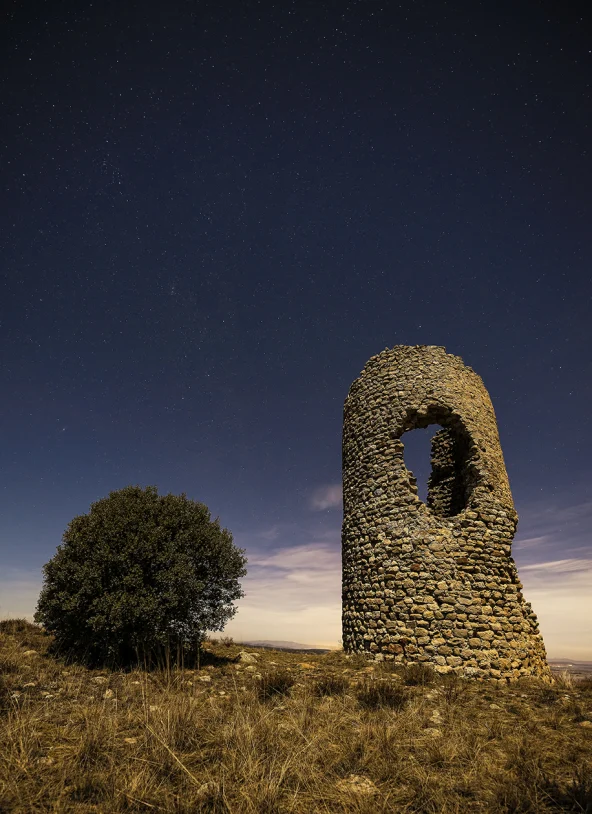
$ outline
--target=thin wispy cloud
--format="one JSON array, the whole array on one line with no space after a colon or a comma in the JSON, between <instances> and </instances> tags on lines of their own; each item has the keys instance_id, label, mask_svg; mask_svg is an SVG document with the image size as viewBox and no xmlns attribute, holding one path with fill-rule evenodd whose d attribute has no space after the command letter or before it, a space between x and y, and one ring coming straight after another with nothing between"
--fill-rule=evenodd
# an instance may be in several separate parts
<instances>
[{"instance_id":1,"label":"thin wispy cloud","mask_svg":"<svg viewBox=\"0 0 592 814\"><path fill-rule=\"evenodd\" d=\"M334 508L341 507L342 503L342 484L329 484L319 487L313 494L311 500L311 508L316 511L320 511Z\"/></svg>"},{"instance_id":2,"label":"thin wispy cloud","mask_svg":"<svg viewBox=\"0 0 592 814\"><path fill-rule=\"evenodd\" d=\"M318 573L322 573L340 565L340 551L338 547L329 547L326 542L305 544L279 550L271 553L259 554L255 553L250 556L249 561L250 565L262 568L275 568L283 571L312 570Z\"/></svg>"},{"instance_id":3,"label":"thin wispy cloud","mask_svg":"<svg viewBox=\"0 0 592 814\"><path fill-rule=\"evenodd\" d=\"M589 552L592 556L592 501L583 501L579 503L561 507L551 504L535 504L519 509L520 520L513 547L519 560L532 561L538 552L537 560L549 559L560 550L563 555L578 554Z\"/></svg>"},{"instance_id":4,"label":"thin wispy cloud","mask_svg":"<svg viewBox=\"0 0 592 814\"><path fill-rule=\"evenodd\" d=\"M547 578L551 575L562 573L576 574L578 578L584 574L592 572L592 559L582 558L570 558L543 562L522 566L521 572L533 572L540 577Z\"/></svg>"},{"instance_id":5,"label":"thin wispy cloud","mask_svg":"<svg viewBox=\"0 0 592 814\"><path fill-rule=\"evenodd\" d=\"M514 550L522 550L535 547L540 547L547 543L550 539L548 535L540 535L538 536L523 538L517 538L514 545Z\"/></svg>"},{"instance_id":6,"label":"thin wispy cloud","mask_svg":"<svg viewBox=\"0 0 592 814\"><path fill-rule=\"evenodd\" d=\"M341 637L341 556L338 536L332 545L326 542L313 542L286 548L271 553L246 552L249 559L249 571L243 582L245 598L239 601L237 616L227 625L226 633L238 640L259 639L296 641L321 646L336 647Z\"/></svg>"},{"instance_id":7,"label":"thin wispy cloud","mask_svg":"<svg viewBox=\"0 0 592 814\"><path fill-rule=\"evenodd\" d=\"M525 565L519 569L526 599L530 601L538 618L548 654L552 657L592 660L592 557L551 560Z\"/></svg>"}]
</instances>

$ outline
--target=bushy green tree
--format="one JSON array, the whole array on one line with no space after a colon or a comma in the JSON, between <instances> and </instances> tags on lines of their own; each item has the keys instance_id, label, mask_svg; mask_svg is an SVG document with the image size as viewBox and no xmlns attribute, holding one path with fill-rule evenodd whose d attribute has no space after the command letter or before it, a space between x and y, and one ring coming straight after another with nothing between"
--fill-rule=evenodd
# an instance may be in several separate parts
<instances>
[{"instance_id":1,"label":"bushy green tree","mask_svg":"<svg viewBox=\"0 0 592 814\"><path fill-rule=\"evenodd\" d=\"M139 653L159 653L173 645L186 647L202 638L206 630L221 630L237 610L231 603L243 595L238 580L246 574L244 551L234 546L231 533L211 518L206 505L188 499L185 494L159 496L156 487L128 486L91 505L89 513L74 518L69 524L55 555L44 567L44 582L34 619L55 636L53 648L91 663L132 663Z\"/></svg>"}]
</instances>

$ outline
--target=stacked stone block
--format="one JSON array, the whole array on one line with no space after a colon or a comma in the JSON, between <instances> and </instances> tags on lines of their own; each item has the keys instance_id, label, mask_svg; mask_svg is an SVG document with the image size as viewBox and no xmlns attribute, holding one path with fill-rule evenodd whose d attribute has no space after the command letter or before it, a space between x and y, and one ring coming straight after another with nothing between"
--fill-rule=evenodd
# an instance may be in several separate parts
<instances>
[{"instance_id":1,"label":"stacked stone block","mask_svg":"<svg viewBox=\"0 0 592 814\"><path fill-rule=\"evenodd\" d=\"M549 678L545 649L535 614L524 598L510 546L518 523L502 453L493 406L481 378L459 358L436 346L397 346L372 357L350 389L345 403L343 434L343 478L344 516L342 534L343 584L343 642L346 652L364 653L376 659L430 663L441 673L453 672L505 681L529 674ZM427 504L419 500L414 476L405 467L403 436L407 431L435 424L442 426L432 439L432 471L428 484Z\"/></svg>"}]
</instances>

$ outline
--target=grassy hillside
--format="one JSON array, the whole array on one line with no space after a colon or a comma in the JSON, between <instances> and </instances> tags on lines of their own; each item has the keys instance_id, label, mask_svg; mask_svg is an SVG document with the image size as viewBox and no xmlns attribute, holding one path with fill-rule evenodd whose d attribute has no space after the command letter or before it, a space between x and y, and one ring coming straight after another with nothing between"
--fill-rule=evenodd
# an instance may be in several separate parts
<instances>
[{"instance_id":1,"label":"grassy hillside","mask_svg":"<svg viewBox=\"0 0 592 814\"><path fill-rule=\"evenodd\" d=\"M309 655L249 647L252 661L237 661L242 647L225 640L205 644L198 669L117 672L87 669L47 655L51 637L23 620L0 621L0 812L80 812L178 812L223 812L261 814L316 812L393 812L541 814L558 811L592 812L592 680L574 684L567 676L550 686L531 679L509 686L437 676L422 668L394 669L345 656L342 652Z\"/></svg>"}]
</instances>

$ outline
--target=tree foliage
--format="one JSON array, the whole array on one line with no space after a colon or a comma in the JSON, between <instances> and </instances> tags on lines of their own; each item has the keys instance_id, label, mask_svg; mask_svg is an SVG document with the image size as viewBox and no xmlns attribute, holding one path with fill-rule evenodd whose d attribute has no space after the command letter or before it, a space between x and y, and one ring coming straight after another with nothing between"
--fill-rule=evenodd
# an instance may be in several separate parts
<instances>
[{"instance_id":1,"label":"tree foliage","mask_svg":"<svg viewBox=\"0 0 592 814\"><path fill-rule=\"evenodd\" d=\"M211 519L209 510L205 505L188 499L185 494L159 496L156 487L128 486L91 505L89 513L75 517L69 524L55 555L44 567L44 582L34 619L55 637L55 648L91 662L129 663L139 651L155 654L173 643L185 647L200 640L206 630L221 630L236 611L231 603L243 595L238 579L246 574L244 551L235 547L230 532Z\"/></svg>"}]
</instances>

